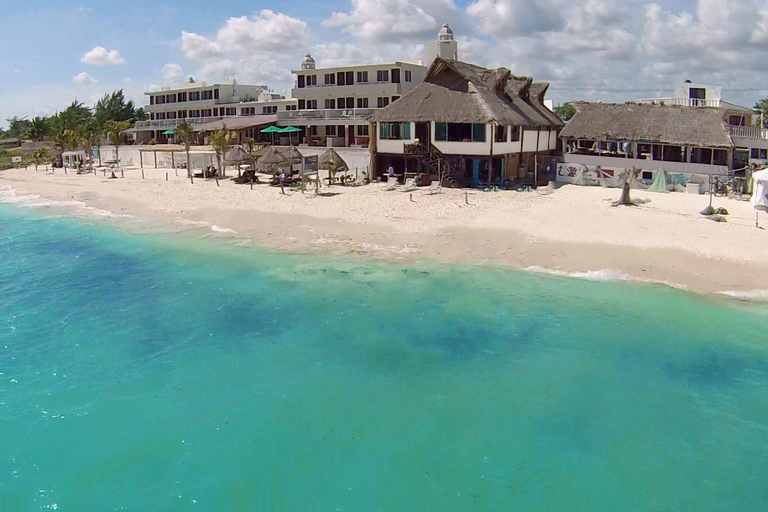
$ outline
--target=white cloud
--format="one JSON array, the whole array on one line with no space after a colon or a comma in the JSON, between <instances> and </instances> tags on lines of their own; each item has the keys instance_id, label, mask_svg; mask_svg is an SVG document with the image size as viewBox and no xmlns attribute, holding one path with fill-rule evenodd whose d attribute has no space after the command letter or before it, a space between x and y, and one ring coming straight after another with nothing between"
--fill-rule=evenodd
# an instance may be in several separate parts
<instances>
[{"instance_id":1,"label":"white cloud","mask_svg":"<svg viewBox=\"0 0 768 512\"><path fill-rule=\"evenodd\" d=\"M98 83L98 81L86 72L81 72L72 79L76 84L83 85L92 85Z\"/></svg>"},{"instance_id":2,"label":"white cloud","mask_svg":"<svg viewBox=\"0 0 768 512\"><path fill-rule=\"evenodd\" d=\"M325 28L339 28L358 41L398 43L403 42L423 42L435 36L443 23L457 21L461 15L453 0L352 0L351 12L334 12L331 17L323 22Z\"/></svg>"},{"instance_id":3,"label":"white cloud","mask_svg":"<svg viewBox=\"0 0 768 512\"><path fill-rule=\"evenodd\" d=\"M305 22L284 14L265 9L251 17L234 17L227 20L223 27L218 30L215 39L194 33L182 32L182 52L186 58L196 63L198 67L194 77L204 80L221 80L225 74L230 77L237 77L242 83L264 83L268 84L292 82L290 68L292 64L297 66L304 54L310 46L309 28Z\"/></svg>"},{"instance_id":4,"label":"white cloud","mask_svg":"<svg viewBox=\"0 0 768 512\"><path fill-rule=\"evenodd\" d=\"M175 63L169 63L162 67L161 71L165 84L177 84L181 81L183 72L181 66Z\"/></svg>"},{"instance_id":5,"label":"white cloud","mask_svg":"<svg viewBox=\"0 0 768 512\"><path fill-rule=\"evenodd\" d=\"M117 65L125 63L125 60L122 58L117 50L107 50L105 47L97 46L85 53L80 61L87 64L100 66L101 65Z\"/></svg>"}]
</instances>

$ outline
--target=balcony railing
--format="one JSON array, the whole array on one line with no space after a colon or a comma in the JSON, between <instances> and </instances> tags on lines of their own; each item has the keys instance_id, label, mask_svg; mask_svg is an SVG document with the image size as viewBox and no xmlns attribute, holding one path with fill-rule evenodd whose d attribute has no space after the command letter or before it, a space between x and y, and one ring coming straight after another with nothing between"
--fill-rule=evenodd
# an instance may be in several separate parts
<instances>
[{"instance_id":1,"label":"balcony railing","mask_svg":"<svg viewBox=\"0 0 768 512\"><path fill-rule=\"evenodd\" d=\"M137 121L134 128L141 129L174 128L185 121L189 124L203 124L211 122L223 120L225 117L218 116L220 117L206 117L194 118L178 119L164 120L142 121Z\"/></svg>"},{"instance_id":2,"label":"balcony railing","mask_svg":"<svg viewBox=\"0 0 768 512\"><path fill-rule=\"evenodd\" d=\"M641 99L637 103L655 105L671 105L693 107L721 107L721 100L690 99L686 98L650 98L648 99Z\"/></svg>"},{"instance_id":3,"label":"balcony railing","mask_svg":"<svg viewBox=\"0 0 768 512\"><path fill-rule=\"evenodd\" d=\"M284 111L278 113L278 121L321 121L328 120L341 121L364 120L374 113L377 109L366 108L368 109L328 109L306 110Z\"/></svg>"},{"instance_id":4,"label":"balcony railing","mask_svg":"<svg viewBox=\"0 0 768 512\"><path fill-rule=\"evenodd\" d=\"M760 127L752 126L728 126L729 132L731 136L744 138L755 139L768 140L768 130Z\"/></svg>"}]
</instances>

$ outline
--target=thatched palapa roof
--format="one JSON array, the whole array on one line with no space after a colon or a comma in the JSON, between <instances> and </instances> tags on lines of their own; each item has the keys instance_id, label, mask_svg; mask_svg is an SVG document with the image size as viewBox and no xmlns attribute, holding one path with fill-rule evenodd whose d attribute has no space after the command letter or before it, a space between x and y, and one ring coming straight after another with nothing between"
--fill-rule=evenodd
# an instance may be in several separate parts
<instances>
[{"instance_id":1,"label":"thatched palapa roof","mask_svg":"<svg viewBox=\"0 0 768 512\"><path fill-rule=\"evenodd\" d=\"M734 146L724 123L725 109L721 108L653 105L632 103L620 104L611 104L576 102L572 104L578 111L561 132L561 137L585 139L646 141L666 144L728 148Z\"/></svg>"},{"instance_id":2,"label":"thatched palapa roof","mask_svg":"<svg viewBox=\"0 0 768 512\"><path fill-rule=\"evenodd\" d=\"M542 103L549 84L545 83L534 83L531 78L514 76L507 68L489 69L463 62L439 58L434 61L422 83L396 101L375 113L368 120L372 122L410 122L487 123L531 127L562 127L562 121Z\"/></svg>"}]
</instances>

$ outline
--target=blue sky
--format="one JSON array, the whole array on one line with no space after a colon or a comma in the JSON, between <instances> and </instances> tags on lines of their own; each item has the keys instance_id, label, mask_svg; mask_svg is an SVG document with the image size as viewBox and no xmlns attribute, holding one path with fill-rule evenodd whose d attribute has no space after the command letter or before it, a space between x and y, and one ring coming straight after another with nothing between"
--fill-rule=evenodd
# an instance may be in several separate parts
<instances>
[{"instance_id":1,"label":"blue sky","mask_svg":"<svg viewBox=\"0 0 768 512\"><path fill-rule=\"evenodd\" d=\"M64 5L62 1L35 0L6 3L0 23L0 75L0 127L8 116L51 115L76 98L91 106L101 94L121 88L140 105L144 104L144 91L194 76L198 80L216 81L227 75L245 83L265 83L278 92L292 87L291 69L310 51L321 66L355 62L420 59L424 44L434 39L442 22L450 22L460 42L460 59L484 65L509 67L514 73L552 82L549 97L559 102L575 99L621 101L667 94L675 84L685 79L725 86L727 99L748 105L768 94L768 0L671 0L652 2L630 0L372 0L264 2L186 0L162 5L144 0L83 2Z\"/></svg>"}]
</instances>

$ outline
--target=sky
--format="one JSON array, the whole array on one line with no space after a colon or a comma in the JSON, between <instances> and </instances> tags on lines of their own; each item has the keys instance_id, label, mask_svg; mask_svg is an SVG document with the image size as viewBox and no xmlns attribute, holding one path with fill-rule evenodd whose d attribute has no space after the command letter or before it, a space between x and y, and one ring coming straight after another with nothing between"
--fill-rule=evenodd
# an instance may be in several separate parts
<instances>
[{"instance_id":1,"label":"sky","mask_svg":"<svg viewBox=\"0 0 768 512\"><path fill-rule=\"evenodd\" d=\"M0 25L0 127L12 116L52 115L76 99L90 106L105 93L121 88L139 107L146 104L144 92L192 78L211 83L234 77L239 83L265 84L278 93L290 89L295 81L290 70L298 68L303 55L311 52L319 68L343 64L422 59L424 43L435 40L442 23L449 23L459 41L459 59L489 67L507 67L517 74L552 83L548 97L557 104L573 100L617 102L670 95L673 87L685 80L724 87L724 99L747 106L768 95L768 0L472 0L294 0L290 1L192 0L165 3L154 0L63 2L59 0L31 0L4 3Z\"/></svg>"}]
</instances>

